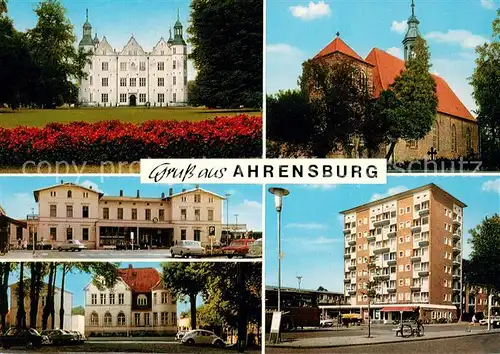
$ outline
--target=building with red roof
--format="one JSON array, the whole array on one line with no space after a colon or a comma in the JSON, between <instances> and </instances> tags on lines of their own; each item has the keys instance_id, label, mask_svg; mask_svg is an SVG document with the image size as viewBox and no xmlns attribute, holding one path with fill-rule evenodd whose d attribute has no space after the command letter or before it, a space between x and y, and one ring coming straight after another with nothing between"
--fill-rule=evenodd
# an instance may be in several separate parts
<instances>
[{"instance_id":1,"label":"building with red roof","mask_svg":"<svg viewBox=\"0 0 500 354\"><path fill-rule=\"evenodd\" d=\"M153 332L163 335L174 335L177 330L177 302L175 297L164 285L159 271L154 268L135 268L131 264L126 268L118 269L117 281L113 288L100 288L92 282L85 287L85 331L87 335L130 335Z\"/></svg>"},{"instance_id":2,"label":"building with red roof","mask_svg":"<svg viewBox=\"0 0 500 354\"><path fill-rule=\"evenodd\" d=\"M418 141L399 141L396 146L393 157L394 161L405 161L426 158L431 148L437 151L437 158L456 158L473 153L478 154L478 128L476 119L461 101L444 79L436 75L432 75L436 83L436 92L438 99L438 104L436 120L431 132L425 137ZM366 81L374 96L378 97L382 91L389 89L394 82L396 77L405 69L405 62L412 54L413 45L419 34L419 22L415 15L415 7L412 1L412 14L408 20L408 29L403 42L405 61L380 49L374 47L364 59L343 41L338 32L335 39L319 52L314 58L323 60L327 63L339 60L351 60L361 68L361 73ZM385 156L385 149L381 149L381 153Z\"/></svg>"}]
</instances>

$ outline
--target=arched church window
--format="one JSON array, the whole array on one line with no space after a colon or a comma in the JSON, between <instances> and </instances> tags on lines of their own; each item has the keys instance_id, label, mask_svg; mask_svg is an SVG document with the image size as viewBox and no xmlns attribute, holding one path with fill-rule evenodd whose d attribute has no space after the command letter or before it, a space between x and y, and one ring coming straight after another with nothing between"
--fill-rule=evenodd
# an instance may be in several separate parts
<instances>
[{"instance_id":1,"label":"arched church window","mask_svg":"<svg viewBox=\"0 0 500 354\"><path fill-rule=\"evenodd\" d=\"M456 131L456 127L453 123L451 131L451 148L452 152L457 152L457 142Z\"/></svg>"},{"instance_id":2,"label":"arched church window","mask_svg":"<svg viewBox=\"0 0 500 354\"><path fill-rule=\"evenodd\" d=\"M360 73L360 86L364 89L366 90L367 89L368 79L367 81L367 76L365 72L366 71L361 70Z\"/></svg>"},{"instance_id":3,"label":"arched church window","mask_svg":"<svg viewBox=\"0 0 500 354\"><path fill-rule=\"evenodd\" d=\"M432 146L437 150L439 149L439 123L440 122L436 121L433 127L433 131L432 139L433 137L433 142Z\"/></svg>"}]
</instances>

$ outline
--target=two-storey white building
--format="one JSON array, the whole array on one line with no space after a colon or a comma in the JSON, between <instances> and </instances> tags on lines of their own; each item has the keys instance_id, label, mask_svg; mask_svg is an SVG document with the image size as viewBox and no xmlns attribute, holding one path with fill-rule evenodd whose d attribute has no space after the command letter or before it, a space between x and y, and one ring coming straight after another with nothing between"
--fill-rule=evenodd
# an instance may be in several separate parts
<instances>
[{"instance_id":1,"label":"two-storey white building","mask_svg":"<svg viewBox=\"0 0 500 354\"><path fill-rule=\"evenodd\" d=\"M155 332L165 335L170 335L175 333L177 329L177 307L176 300L162 282L160 273L155 268L134 268L130 264L128 268L120 269L115 286L109 289L100 289L92 282L85 287L85 329L86 335L93 336L106 334L111 335L132 335L142 332Z\"/></svg>"},{"instance_id":2,"label":"two-storey white building","mask_svg":"<svg viewBox=\"0 0 500 354\"><path fill-rule=\"evenodd\" d=\"M198 187L176 193L170 187L168 195L164 193L157 197L141 197L138 189L135 197L125 195L121 189L118 196L107 196L93 189L70 183L62 183L34 191L34 199L38 203L39 215L29 215L27 222L28 227L10 224L10 243L13 248L25 239L31 243L34 235L37 242L51 243L55 247L70 240L79 240L91 249L113 248L129 243L141 248L168 248L182 240L194 240L206 245L220 241L222 226L222 201L226 198Z\"/></svg>"},{"instance_id":3,"label":"two-storey white building","mask_svg":"<svg viewBox=\"0 0 500 354\"><path fill-rule=\"evenodd\" d=\"M100 41L96 35L92 39L92 27L88 20L88 9L87 17L83 27L83 35L78 47L91 53L90 63L85 66L84 72L88 75L79 82L79 104L90 106L103 106L108 107L146 105L161 107L167 106L184 105L187 101L187 46L183 36L183 27L179 19L179 14L173 29L173 38L171 29L168 41L161 37L151 52L146 52L135 39L133 35L121 51L115 51L104 36Z\"/></svg>"}]
</instances>

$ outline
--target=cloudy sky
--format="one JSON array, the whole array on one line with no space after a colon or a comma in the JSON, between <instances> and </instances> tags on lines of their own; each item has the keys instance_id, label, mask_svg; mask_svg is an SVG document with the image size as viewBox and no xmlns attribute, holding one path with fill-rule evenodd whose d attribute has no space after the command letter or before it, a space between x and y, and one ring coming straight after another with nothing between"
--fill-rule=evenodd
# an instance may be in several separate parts
<instances>
[{"instance_id":1,"label":"cloudy sky","mask_svg":"<svg viewBox=\"0 0 500 354\"><path fill-rule=\"evenodd\" d=\"M398 57L402 57L402 43L405 33L407 20L411 13L410 0L324 0L291 0L287 1L267 0L267 93L274 93L281 89L297 88L297 79L301 72L301 63L314 56L332 40L338 30L343 40L362 57L366 57L370 50L375 47L385 50ZM475 47L491 38L492 32L492 22L500 5L499 0L416 0L415 14L420 21L420 32L427 40L430 47L432 63L431 71L443 77L467 107L471 110L476 108L467 78L472 75L475 65Z\"/></svg>"},{"instance_id":2,"label":"cloudy sky","mask_svg":"<svg viewBox=\"0 0 500 354\"><path fill-rule=\"evenodd\" d=\"M343 218L338 212L427 184L434 183L467 205L464 211L464 254L466 258L470 255L469 230L479 225L485 216L490 216L500 211L500 178L496 177L426 176L414 176L396 177L390 176L386 185L347 185L285 186L291 193L283 200L282 223L282 286L297 287L298 283L296 276L302 276L302 288L317 289L320 285L331 291L342 291L343 287L344 244L343 225ZM273 196L267 193L265 202L266 214L266 285L277 285L277 230L276 213Z\"/></svg>"},{"instance_id":3,"label":"cloudy sky","mask_svg":"<svg viewBox=\"0 0 500 354\"><path fill-rule=\"evenodd\" d=\"M0 176L0 204L7 214L14 218L24 218L33 211L37 213L38 208L33 196L33 190L61 183L61 177L50 176L42 177L8 177ZM235 214L238 214L238 223L246 223L249 230L262 230L262 187L258 185L200 185L200 187L220 195L230 192L229 205L229 223L235 223ZM118 196L120 189L124 191L124 195L135 196L138 188L142 197L160 197L162 192L168 195L168 189L173 188L175 194L183 189L192 189L195 185L181 184L172 185L150 184L141 184L139 177L110 176L94 177L85 176L83 177L62 177L64 181L86 186L92 186L94 190L99 190L107 195ZM222 218L226 224L227 209L224 202Z\"/></svg>"},{"instance_id":4,"label":"cloudy sky","mask_svg":"<svg viewBox=\"0 0 500 354\"><path fill-rule=\"evenodd\" d=\"M97 33L100 40L104 35L115 50L120 51L126 45L132 34L146 52L150 52L162 36L167 40L169 35L169 29L174 26L177 16L177 9L179 13L185 32L189 24L190 0L80 0L76 1L68 0L59 0L67 10L67 16L74 27L78 42L82 39L83 27L85 20L85 10L89 9L89 21L93 28L92 37ZM34 10L40 1L26 0L9 0L8 5L8 14L13 20L16 28L23 31L36 25L37 18ZM194 78L196 74L191 61L188 61L188 76L190 80ZM188 37L184 31L184 38ZM188 45L188 54L190 49Z\"/></svg>"}]
</instances>

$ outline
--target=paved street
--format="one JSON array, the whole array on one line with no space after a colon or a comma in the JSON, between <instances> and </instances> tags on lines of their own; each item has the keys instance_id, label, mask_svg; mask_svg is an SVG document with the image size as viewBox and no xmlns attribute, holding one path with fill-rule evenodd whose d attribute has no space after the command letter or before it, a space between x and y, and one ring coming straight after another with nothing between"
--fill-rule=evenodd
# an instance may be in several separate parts
<instances>
[{"instance_id":1,"label":"paved street","mask_svg":"<svg viewBox=\"0 0 500 354\"><path fill-rule=\"evenodd\" d=\"M148 261L160 260L161 261L167 258L172 258L170 251L166 248L161 250L130 250L126 251L108 250L86 250L79 252L75 252L39 250L35 251L35 259L41 259L48 260L52 259L63 260L79 260L86 259L105 260L109 261L116 260L139 259L148 259ZM23 251L13 250L2 256L0 256L0 261L28 261L33 259L33 251ZM218 257L207 256L206 259L229 259L225 256L216 256ZM246 258L244 259L253 260L251 258ZM182 258L176 257L174 259L180 259ZM255 260L260 260L260 258L254 259ZM240 258L232 258L235 259L242 259Z\"/></svg>"},{"instance_id":2,"label":"paved street","mask_svg":"<svg viewBox=\"0 0 500 354\"><path fill-rule=\"evenodd\" d=\"M28 352L41 353L57 352L62 353L87 352L134 353L197 353L218 354L236 352L236 349L231 347L220 349L219 348L195 346L185 346L177 342L165 341L146 341L142 340L134 341L127 340L123 341L117 340L108 340L104 341L100 340L93 341L91 340L82 345L70 346L45 346L38 350L32 350ZM1 353L19 353L27 351L24 347L16 347L9 350L0 349ZM260 349L246 350L246 353L250 353L254 354L261 353Z\"/></svg>"},{"instance_id":3,"label":"paved street","mask_svg":"<svg viewBox=\"0 0 500 354\"><path fill-rule=\"evenodd\" d=\"M337 354L350 353L355 354L368 353L401 354L441 353L445 354L454 353L481 354L485 354L500 353L500 333L491 333L493 334L475 335L471 335L463 337L428 340L420 340L408 342L398 342L387 344L382 344L360 345L331 348L319 348L315 349L311 348L297 349L293 349L293 353L324 354L333 353ZM291 352L291 348L276 348L266 347L266 353L287 354Z\"/></svg>"}]
</instances>

